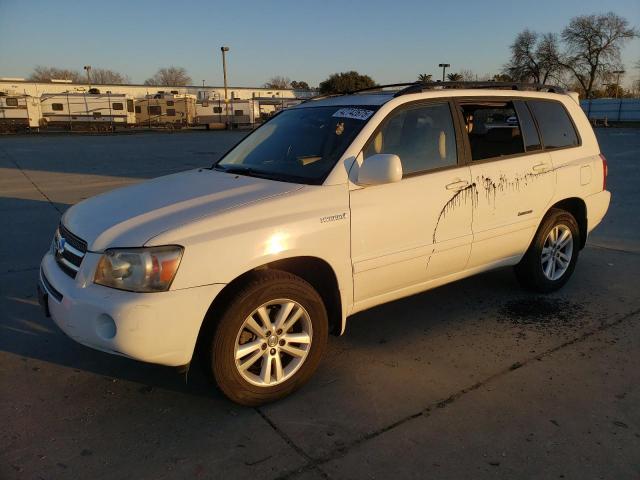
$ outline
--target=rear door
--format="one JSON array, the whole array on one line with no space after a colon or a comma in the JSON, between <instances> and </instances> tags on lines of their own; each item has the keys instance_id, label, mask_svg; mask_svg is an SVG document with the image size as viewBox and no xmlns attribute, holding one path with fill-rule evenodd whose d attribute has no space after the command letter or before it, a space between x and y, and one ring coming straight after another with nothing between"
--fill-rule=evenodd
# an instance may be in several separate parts
<instances>
[{"instance_id":1,"label":"rear door","mask_svg":"<svg viewBox=\"0 0 640 480\"><path fill-rule=\"evenodd\" d=\"M473 247L467 268L511 262L525 252L532 236L553 197L555 186L555 175L549 154L543 151L538 131L530 111L524 101L502 97L458 100L458 107L466 129L465 139L472 180L475 186L476 201L473 210Z\"/></svg>"},{"instance_id":2,"label":"rear door","mask_svg":"<svg viewBox=\"0 0 640 480\"><path fill-rule=\"evenodd\" d=\"M418 291L427 280L463 270L467 262L471 245L471 197L467 194L471 181L469 168L458 155L458 145L461 133L452 116L454 105L446 101L412 104L393 111L373 135L361 154L366 162L368 157L378 153L398 154L403 165L403 178L399 182L375 186L357 187L350 192L352 239L352 256L354 275L354 295L356 304L362 302L377 303Z\"/></svg>"}]
</instances>

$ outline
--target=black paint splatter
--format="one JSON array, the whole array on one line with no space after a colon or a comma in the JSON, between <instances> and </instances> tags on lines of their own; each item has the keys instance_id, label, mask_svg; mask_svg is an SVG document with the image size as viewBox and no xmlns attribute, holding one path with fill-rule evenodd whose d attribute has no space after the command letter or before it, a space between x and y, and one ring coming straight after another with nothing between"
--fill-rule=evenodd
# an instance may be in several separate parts
<instances>
[{"instance_id":1,"label":"black paint splatter","mask_svg":"<svg viewBox=\"0 0 640 480\"><path fill-rule=\"evenodd\" d=\"M517 174L510 180L505 174L501 174L495 182L491 177L479 176L476 177L476 181L464 188L456 192L445 204L440 212L434 228L432 239L433 243L436 243L436 237L438 228L441 221L450 212L459 206L466 205L470 200L472 208L477 208L479 200L479 189L483 189L483 193L487 202L495 206L498 192L503 193L509 191L518 191L528 186L541 176L553 173L559 169L568 166L563 164L562 166L541 172L527 173L523 175Z\"/></svg>"}]
</instances>

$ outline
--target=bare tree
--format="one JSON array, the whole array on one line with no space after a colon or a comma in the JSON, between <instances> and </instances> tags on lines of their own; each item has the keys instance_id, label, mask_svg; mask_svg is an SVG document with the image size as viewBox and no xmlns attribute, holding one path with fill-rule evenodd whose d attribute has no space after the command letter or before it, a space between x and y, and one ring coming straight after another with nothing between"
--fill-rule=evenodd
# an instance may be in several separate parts
<instances>
[{"instance_id":1,"label":"bare tree","mask_svg":"<svg viewBox=\"0 0 640 480\"><path fill-rule=\"evenodd\" d=\"M612 12L596 15L584 15L573 18L570 23L561 33L567 49L564 58L563 65L571 71L582 88L586 98L590 98L597 78L604 73L613 69L620 64L620 50L625 43L638 35L638 31L629 25L628 21Z\"/></svg>"},{"instance_id":2,"label":"bare tree","mask_svg":"<svg viewBox=\"0 0 640 480\"><path fill-rule=\"evenodd\" d=\"M82 82L81 74L78 71L53 67L48 67L37 65L29 77L29 81L42 82L47 82L53 79L62 80L70 80L76 83Z\"/></svg>"},{"instance_id":3,"label":"bare tree","mask_svg":"<svg viewBox=\"0 0 640 480\"><path fill-rule=\"evenodd\" d=\"M503 73L517 81L527 82L531 81L544 84L553 76L560 72L563 68L561 62L557 35L550 33L541 35L531 30L526 29L517 35L510 47L511 53L511 59L503 68Z\"/></svg>"},{"instance_id":4,"label":"bare tree","mask_svg":"<svg viewBox=\"0 0 640 480\"><path fill-rule=\"evenodd\" d=\"M130 79L127 75L116 72L112 70L99 68L92 68L90 71L90 77L91 83L96 84L121 84L130 83Z\"/></svg>"},{"instance_id":5,"label":"bare tree","mask_svg":"<svg viewBox=\"0 0 640 480\"><path fill-rule=\"evenodd\" d=\"M265 88L280 89L285 89L290 88L291 84L291 80L287 77L281 76L272 76L264 85Z\"/></svg>"},{"instance_id":6,"label":"bare tree","mask_svg":"<svg viewBox=\"0 0 640 480\"><path fill-rule=\"evenodd\" d=\"M424 83L428 83L433 81L432 78L432 74L427 74L423 73L418 75L418 81Z\"/></svg>"},{"instance_id":7,"label":"bare tree","mask_svg":"<svg viewBox=\"0 0 640 480\"><path fill-rule=\"evenodd\" d=\"M183 86L191 84L192 80L185 69L181 67L170 66L165 68L160 68L153 77L145 80L144 84L147 85L170 86Z\"/></svg>"}]
</instances>

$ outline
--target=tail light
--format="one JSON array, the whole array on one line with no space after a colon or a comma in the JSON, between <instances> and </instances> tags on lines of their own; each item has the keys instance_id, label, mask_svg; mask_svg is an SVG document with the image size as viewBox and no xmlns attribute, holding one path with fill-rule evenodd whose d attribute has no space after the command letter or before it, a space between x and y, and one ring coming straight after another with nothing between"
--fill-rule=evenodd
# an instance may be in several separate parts
<instances>
[{"instance_id":1,"label":"tail light","mask_svg":"<svg viewBox=\"0 0 640 480\"><path fill-rule=\"evenodd\" d=\"M604 156L601 152L600 157L602 161L603 169L603 190L606 190L607 182L608 170L608 166L607 161L605 156Z\"/></svg>"}]
</instances>

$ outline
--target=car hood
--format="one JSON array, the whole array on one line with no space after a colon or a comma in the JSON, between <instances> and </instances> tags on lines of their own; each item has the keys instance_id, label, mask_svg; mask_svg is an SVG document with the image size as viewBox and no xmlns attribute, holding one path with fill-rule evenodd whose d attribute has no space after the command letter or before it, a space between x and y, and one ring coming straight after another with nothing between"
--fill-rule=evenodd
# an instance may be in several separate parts
<instances>
[{"instance_id":1,"label":"car hood","mask_svg":"<svg viewBox=\"0 0 640 480\"><path fill-rule=\"evenodd\" d=\"M237 207L300 189L302 185L230 174L207 169L198 169L161 177L135 185L111 191L83 201L69 208L61 219L67 229L87 242L89 251L99 251L114 247L140 247L156 235L198 219Z\"/></svg>"}]
</instances>

